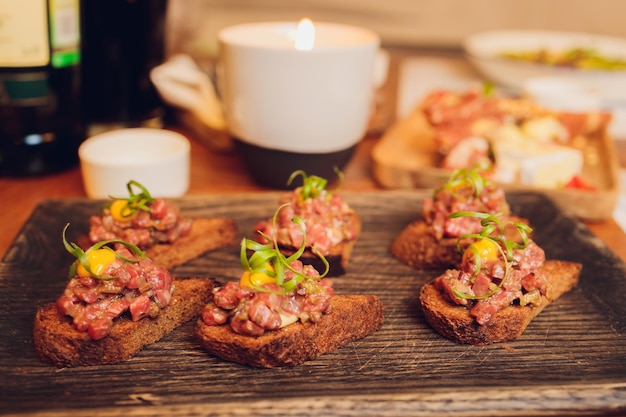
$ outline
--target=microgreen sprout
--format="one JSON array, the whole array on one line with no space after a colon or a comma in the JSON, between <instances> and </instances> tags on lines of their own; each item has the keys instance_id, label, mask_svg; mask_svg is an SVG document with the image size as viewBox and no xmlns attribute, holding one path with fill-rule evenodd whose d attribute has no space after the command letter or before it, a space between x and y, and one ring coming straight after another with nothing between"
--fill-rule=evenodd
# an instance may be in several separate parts
<instances>
[{"instance_id":1,"label":"microgreen sprout","mask_svg":"<svg viewBox=\"0 0 626 417\"><path fill-rule=\"evenodd\" d=\"M139 210L150 212L150 208L149 205L153 202L153 198L147 189L140 183L134 180L130 180L127 184L127 187L129 195L128 197L120 197L108 196L112 199L117 200L126 201L126 204L119 213L124 217L127 218L131 217ZM139 188L139 192L135 193L133 187Z\"/></svg>"},{"instance_id":2,"label":"microgreen sprout","mask_svg":"<svg viewBox=\"0 0 626 417\"><path fill-rule=\"evenodd\" d=\"M315 198L320 195L323 191L332 192L326 189L328 181L324 178L314 175L307 175L305 171L301 170L297 170L292 173L287 182L287 185L291 185L294 179L301 175L303 183L300 188L299 195L304 200ZM336 190L340 188L343 182L343 174L336 166L334 170L340 180Z\"/></svg>"},{"instance_id":3,"label":"microgreen sprout","mask_svg":"<svg viewBox=\"0 0 626 417\"><path fill-rule=\"evenodd\" d=\"M473 167L460 169L453 172L447 181L442 186L435 190L435 195L445 189L449 191L454 197L459 197L459 190L471 190L471 194L478 199L486 187L491 184L491 180L483 174L489 168L484 164L479 164Z\"/></svg>"},{"instance_id":4,"label":"microgreen sprout","mask_svg":"<svg viewBox=\"0 0 626 417\"><path fill-rule=\"evenodd\" d=\"M70 266L69 277L70 279L76 276L79 266L82 266L92 277L103 280L111 280L117 278L113 276L105 276L94 272L88 256L91 252L98 251L107 251L111 253L117 258L121 259L127 262L138 262L142 259L147 258L144 252L136 246L128 242L118 239L101 241L94 244L86 250L79 247L76 243L67 241L66 236L66 232L70 225L68 222L63 230L62 234L63 244L68 252L78 259ZM128 258L114 251L109 245L117 243L121 244L125 246L140 259Z\"/></svg>"},{"instance_id":5,"label":"microgreen sprout","mask_svg":"<svg viewBox=\"0 0 626 417\"><path fill-rule=\"evenodd\" d=\"M496 90L496 87L494 83L489 81L487 81L483 83L482 89L482 93L485 97L489 97L494 95Z\"/></svg>"},{"instance_id":6,"label":"microgreen sprout","mask_svg":"<svg viewBox=\"0 0 626 417\"><path fill-rule=\"evenodd\" d=\"M490 241L498 250L498 257L504 262L504 275L496 286L486 294L479 296L463 293L455 289L454 292L459 298L472 299L483 299L491 296L499 291L510 274L511 264L514 260L514 249L524 249L528 246L532 229L529 225L523 222L505 221L501 220L501 214L491 214L479 212L462 211L449 214L449 218L470 217L476 217L481 219L481 223L482 229L477 233L471 233L460 236L457 241L457 248L459 252L463 252L461 241L472 238L474 242L465 250L470 250L476 255L475 258L474 270L471 278L475 278L480 273L482 266L482 259L476 246L476 242L483 240ZM510 225L516 228L520 238L519 242L505 237L505 227Z\"/></svg>"},{"instance_id":7,"label":"microgreen sprout","mask_svg":"<svg viewBox=\"0 0 626 417\"><path fill-rule=\"evenodd\" d=\"M242 239L240 255L242 267L251 273L262 273L274 278L274 283L283 289L279 293L287 293L292 292L299 283L307 279L318 279L323 277L329 272L329 264L326 258L321 254L313 249L314 253L319 256L325 266L325 272L317 277L310 277L292 268L290 264L295 260L299 259L305 251L306 245L306 228L305 221L296 215L291 221L301 226L304 238L301 245L295 253L287 257L280 252L276 237L276 233L271 237L261 233L261 235L271 243L263 244L247 238ZM276 223L279 211L288 204L284 204L277 209L273 218L274 230L276 230ZM264 287L251 283L255 290L265 292L274 292ZM290 280L285 280L285 271L290 270L294 276ZM248 259L247 250L253 251L252 255Z\"/></svg>"}]
</instances>

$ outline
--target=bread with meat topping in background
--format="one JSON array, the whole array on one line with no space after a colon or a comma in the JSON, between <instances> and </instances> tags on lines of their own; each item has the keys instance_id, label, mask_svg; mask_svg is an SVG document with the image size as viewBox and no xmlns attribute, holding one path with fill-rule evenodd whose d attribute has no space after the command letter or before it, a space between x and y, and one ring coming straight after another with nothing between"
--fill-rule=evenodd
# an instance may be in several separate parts
<instances>
[{"instance_id":1,"label":"bread with meat topping in background","mask_svg":"<svg viewBox=\"0 0 626 417\"><path fill-rule=\"evenodd\" d=\"M403 229L400 233L392 242L389 248L390 253L396 258L402 262L418 270L437 269L452 267L460 262L461 256L457 247L457 238L447 238L439 239L432 233L428 224L420 220L411 223Z\"/></svg>"},{"instance_id":2,"label":"bread with meat topping in background","mask_svg":"<svg viewBox=\"0 0 626 417\"><path fill-rule=\"evenodd\" d=\"M345 274L347 269L352 252L357 239L349 241L343 241L338 244L331 247L329 253L324 256L329 264L329 269L326 277L338 277ZM309 248L305 249L304 253L298 259L306 265L312 265L317 271L324 272L326 267L322 260ZM360 233L362 225L359 217L355 214L353 217L354 225L357 237ZM288 257L298 250L280 245L281 253Z\"/></svg>"},{"instance_id":3,"label":"bread with meat topping in background","mask_svg":"<svg viewBox=\"0 0 626 417\"><path fill-rule=\"evenodd\" d=\"M192 224L190 233L187 235L178 239L171 244L158 244L145 250L146 255L155 263L170 269L196 258L207 252L218 248L235 244L238 240L238 229L234 220L229 218L194 218Z\"/></svg>"},{"instance_id":4,"label":"bread with meat topping in background","mask_svg":"<svg viewBox=\"0 0 626 417\"><path fill-rule=\"evenodd\" d=\"M522 334L533 318L537 316L546 306L577 285L582 265L577 263L553 260L547 260L541 268L549 278L550 287L546 295L541 297L541 302L537 305L528 305L524 306L513 304L497 312L486 324L480 325L470 314L469 308L456 304L450 300L448 295L436 288L431 282L423 286L420 292L420 304L426 320L438 333L447 338L460 343L475 345L484 345L515 340Z\"/></svg>"},{"instance_id":5,"label":"bread with meat topping in background","mask_svg":"<svg viewBox=\"0 0 626 417\"><path fill-rule=\"evenodd\" d=\"M70 318L61 314L54 302L37 309L33 333L36 353L40 360L54 365L60 368L93 365L113 364L127 360L147 345L157 341L180 325L200 315L203 308L212 298L212 289L220 284L210 278L185 278L174 280L175 288L169 305L160 311L156 318L144 318L138 321L133 321L125 316L118 317L114 321L111 333L102 339L93 341L86 332L77 331L72 325Z\"/></svg>"},{"instance_id":6,"label":"bread with meat topping in background","mask_svg":"<svg viewBox=\"0 0 626 417\"><path fill-rule=\"evenodd\" d=\"M204 347L209 353L228 361L250 366L264 368L295 366L343 346L348 343L365 337L381 328L384 320L384 306L376 295L334 295L331 300L331 308L329 314L324 314L318 322L294 323L277 330L267 331L259 337L241 335L232 331L229 324L213 326L206 325L201 319L197 322L196 334Z\"/></svg>"},{"instance_id":7,"label":"bread with meat topping in background","mask_svg":"<svg viewBox=\"0 0 626 417\"><path fill-rule=\"evenodd\" d=\"M434 235L429 225L420 219L413 222L406 226L391 243L389 249L390 253L396 258L402 262L418 270L441 269L454 267L460 263L462 254L457 247L458 238L454 237L446 237L439 239ZM510 231L510 238L519 239L519 234L515 228L511 226L506 230ZM528 224L528 220L517 216L510 216L512 222L522 222Z\"/></svg>"},{"instance_id":8,"label":"bread with meat topping in background","mask_svg":"<svg viewBox=\"0 0 626 417\"><path fill-rule=\"evenodd\" d=\"M178 239L170 244L158 244L144 250L145 254L155 263L163 266L169 270L174 268L198 257L205 253L219 248L237 243L238 239L238 229L234 220L229 218L193 218L190 234ZM89 247L94 243L89 240L89 235L83 235L78 238L78 244L84 249Z\"/></svg>"}]
</instances>

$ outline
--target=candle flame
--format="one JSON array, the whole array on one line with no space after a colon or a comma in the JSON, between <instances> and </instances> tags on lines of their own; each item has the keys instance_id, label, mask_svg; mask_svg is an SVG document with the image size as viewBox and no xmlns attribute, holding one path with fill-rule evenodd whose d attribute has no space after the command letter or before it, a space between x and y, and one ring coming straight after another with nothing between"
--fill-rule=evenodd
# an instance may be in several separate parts
<instances>
[{"instance_id":1,"label":"candle flame","mask_svg":"<svg viewBox=\"0 0 626 417\"><path fill-rule=\"evenodd\" d=\"M301 51L307 51L312 50L315 42L315 29L312 21L307 18L303 18L299 23L296 30L295 43L295 49Z\"/></svg>"}]
</instances>

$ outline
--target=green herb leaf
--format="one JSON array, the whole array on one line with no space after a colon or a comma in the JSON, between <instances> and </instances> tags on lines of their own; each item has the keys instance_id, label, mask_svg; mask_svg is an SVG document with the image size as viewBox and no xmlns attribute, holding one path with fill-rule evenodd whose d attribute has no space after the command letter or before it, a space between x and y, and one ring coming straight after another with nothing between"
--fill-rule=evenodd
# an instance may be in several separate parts
<instances>
[{"instance_id":1,"label":"green herb leaf","mask_svg":"<svg viewBox=\"0 0 626 417\"><path fill-rule=\"evenodd\" d=\"M240 258L243 269L251 273L262 273L274 278L276 285L282 288L278 293L285 294L293 291L300 282L309 279L318 279L324 277L328 272L330 268L329 264L325 257L318 252L314 251L315 254L320 257L326 268L323 274L318 277L311 277L300 272L292 268L290 264L301 257L306 248L306 225L304 220L297 216L291 220L301 227L304 238L302 243L296 252L287 258L280 250L276 237L276 233L270 238L264 235L263 236L272 243L266 244L262 244L253 240L245 238L242 239L240 249ZM276 211L273 217L273 230L276 230L277 217L281 209L289 204L283 204ZM263 292L273 292L266 288L255 284L251 282L254 289ZM290 280L285 280L285 271L290 270L294 276ZM248 256L248 251L253 251L252 255Z\"/></svg>"},{"instance_id":2,"label":"green herb leaf","mask_svg":"<svg viewBox=\"0 0 626 417\"><path fill-rule=\"evenodd\" d=\"M482 260L475 245L479 240L487 240L492 242L497 248L499 252L499 257L502 261L504 265L504 276L494 288L486 294L478 296L461 292L453 288L456 297L475 300L488 298L498 292L502 287L509 276L514 258L514 249L524 249L528 246L532 229L528 224L521 222L514 222L509 220L503 221L501 218L502 214L487 214L489 213L463 211L449 214L449 218L468 217L473 217L480 218L482 228L479 233L464 234L457 239L457 248L461 254L464 250L461 242L471 238L473 241L466 250L470 250L474 252L476 261L471 278L475 278L480 273L482 266ZM517 229L521 243L506 237L505 232L507 225L512 225Z\"/></svg>"},{"instance_id":3,"label":"green herb leaf","mask_svg":"<svg viewBox=\"0 0 626 417\"><path fill-rule=\"evenodd\" d=\"M475 198L480 198L483 191L486 187L492 185L492 181L484 174L491 168L486 164L478 164L478 165L468 168L459 169L453 172L445 183L434 191L435 196L443 190L447 190L453 197L458 198L462 197L462 192L466 192L469 190L471 195Z\"/></svg>"},{"instance_id":4,"label":"green herb leaf","mask_svg":"<svg viewBox=\"0 0 626 417\"><path fill-rule=\"evenodd\" d=\"M146 188L141 184L134 180L132 180L127 183L127 188L129 195L128 197L120 197L108 196L114 200L119 200L126 201L126 205L122 209L120 214L124 217L132 217L139 209L150 213L150 205L154 199ZM136 194L132 187L137 187L140 191Z\"/></svg>"},{"instance_id":5,"label":"green herb leaf","mask_svg":"<svg viewBox=\"0 0 626 417\"><path fill-rule=\"evenodd\" d=\"M105 276L97 274L92 271L90 263L87 254L92 251L101 249L108 250L114 253L117 258L125 261L134 263L138 262L142 259L148 259L145 253L135 245L119 239L101 241L94 244L85 251L73 242L68 242L66 236L66 232L71 223L67 223L62 232L62 237L63 243L67 251L78 259L70 266L69 275L69 279L73 278L77 273L78 266L82 265L89 274L95 278L103 280L111 280L117 278L113 276ZM136 255L139 259L125 257L118 253L108 246L108 245L117 243L127 247L130 251Z\"/></svg>"},{"instance_id":6,"label":"green herb leaf","mask_svg":"<svg viewBox=\"0 0 626 417\"><path fill-rule=\"evenodd\" d=\"M299 190L299 195L303 200L312 199L318 197L321 193L325 191L329 193L335 192L340 188L343 183L343 174L336 166L334 170L339 179L339 183L335 190L331 191L327 189L327 179L314 175L307 175L305 171L301 170L294 171L289 178L286 185L291 185L294 179L301 175L303 183Z\"/></svg>"}]
</instances>

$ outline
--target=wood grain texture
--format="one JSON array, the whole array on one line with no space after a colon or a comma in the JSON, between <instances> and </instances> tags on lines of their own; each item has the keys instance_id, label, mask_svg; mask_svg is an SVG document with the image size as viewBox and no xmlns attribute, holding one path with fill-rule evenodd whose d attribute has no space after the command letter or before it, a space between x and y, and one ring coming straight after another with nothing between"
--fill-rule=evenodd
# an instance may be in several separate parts
<instances>
[{"instance_id":1,"label":"wood grain texture","mask_svg":"<svg viewBox=\"0 0 626 417\"><path fill-rule=\"evenodd\" d=\"M61 229L70 221L69 239L86 232L87 217L100 203L87 200L46 200L36 207L0 265L0 414L120 416L189 415L235 416L244 415L406 416L609 415L626 414L626 328L626 265L579 221L561 212L552 201L537 193L510 193L512 211L529 218L536 231L535 238L550 258L584 263L579 285L543 311L516 342L486 347L459 345L439 336L426 323L417 302L420 287L438 272L418 272L394 259L387 251L393 237L418 216L424 191L382 191L344 193L363 219L363 233L355 246L346 275L334 280L337 293L377 293L385 305L385 325L375 334L294 368L256 369L222 361L205 352L193 335L194 325L189 322L122 364L58 370L37 360L32 343L32 326L37 307L57 298L63 288L71 258L61 244ZM210 195L177 201L185 214L193 216L233 216L242 235L250 236L255 221L272 215L279 197L276 192L246 194ZM227 247L207 254L173 270L178 276L209 276L222 281L239 278L238 247Z\"/></svg>"}]
</instances>

